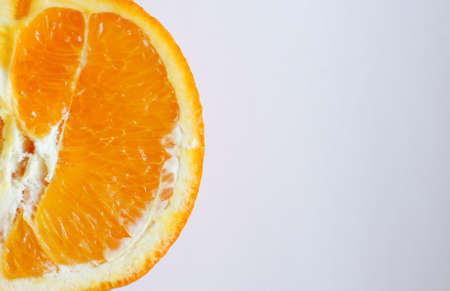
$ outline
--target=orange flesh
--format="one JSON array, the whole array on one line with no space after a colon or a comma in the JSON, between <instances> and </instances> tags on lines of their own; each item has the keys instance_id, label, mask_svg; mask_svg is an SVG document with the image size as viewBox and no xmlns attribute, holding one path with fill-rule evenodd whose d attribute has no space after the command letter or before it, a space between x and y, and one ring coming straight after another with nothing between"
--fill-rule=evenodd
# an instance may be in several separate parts
<instances>
[{"instance_id":1,"label":"orange flesh","mask_svg":"<svg viewBox=\"0 0 450 291\"><path fill-rule=\"evenodd\" d=\"M17 4L15 17L16 19L20 19L28 15L31 4L31 0L18 0Z\"/></svg>"},{"instance_id":2,"label":"orange flesh","mask_svg":"<svg viewBox=\"0 0 450 291\"><path fill-rule=\"evenodd\" d=\"M79 12L71 9L51 8L41 13L20 34L13 63L12 77L17 101L17 111L27 133L40 137L47 135L64 117L64 111L69 113L62 136L62 144L55 173L39 204L31 222L36 233L21 218L13 227L3 248L3 272L9 279L37 276L45 272L51 263L70 265L95 261L99 263L104 262L106 252L117 250L132 233L132 227L141 220L157 195L160 179L173 180L173 174L161 178L163 164L170 158L161 140L173 131L178 120L179 108L174 91L168 80L165 68L159 56L152 46L149 39L138 26L114 13L102 13L90 15L88 22L88 35L84 36L84 16ZM87 37L86 62L77 81L76 72L79 67L84 37ZM26 247L18 247L17 242L26 233ZM171 195L171 190L166 190L160 195L165 199ZM52 23L57 23L55 30ZM36 31L40 39L36 39Z\"/></svg>"},{"instance_id":3,"label":"orange flesh","mask_svg":"<svg viewBox=\"0 0 450 291\"><path fill-rule=\"evenodd\" d=\"M84 30L84 17L80 12L70 9L50 8L36 17L21 33L17 42L11 75L13 88L15 92L18 112L24 126L31 134L41 137L49 133L50 129L60 121L64 112L68 111L72 94L72 85L76 71L79 66L79 61L83 44Z\"/></svg>"},{"instance_id":4,"label":"orange flesh","mask_svg":"<svg viewBox=\"0 0 450 291\"><path fill-rule=\"evenodd\" d=\"M2 253L3 271L4 275L8 278L14 279L19 278L33 276L40 276L46 271L50 270L54 267L46 254L41 249L35 236L35 235L29 225L25 222L21 213L19 212L11 231Z\"/></svg>"}]
</instances>

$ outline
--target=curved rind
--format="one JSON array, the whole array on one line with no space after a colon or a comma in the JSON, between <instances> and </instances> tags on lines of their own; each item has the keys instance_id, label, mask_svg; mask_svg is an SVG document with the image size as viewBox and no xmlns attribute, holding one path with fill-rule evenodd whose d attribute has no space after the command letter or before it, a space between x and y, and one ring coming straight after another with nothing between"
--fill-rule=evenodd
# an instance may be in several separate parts
<instances>
[{"instance_id":1,"label":"curved rind","mask_svg":"<svg viewBox=\"0 0 450 291\"><path fill-rule=\"evenodd\" d=\"M74 267L64 267L60 272L49 274L39 278L31 278L14 280L10 281L4 278L0 278L0 290L107 290L126 285L140 278L148 272L165 254L178 237L192 211L199 187L202 174L204 151L204 129L202 117L202 110L198 93L193 76L187 63L179 48L167 30L154 18L150 16L140 7L132 1L124 0L57 0L43 1L37 0L32 3L29 19L43 9L56 6L74 8L86 13L105 12L114 12L134 22L146 32L165 65L169 79L175 91L180 107L180 123L182 134L179 159L179 174L175 187L175 191L169 202L169 206L144 233L138 241L122 255L114 260L97 266L93 266L88 264Z\"/></svg>"}]
</instances>

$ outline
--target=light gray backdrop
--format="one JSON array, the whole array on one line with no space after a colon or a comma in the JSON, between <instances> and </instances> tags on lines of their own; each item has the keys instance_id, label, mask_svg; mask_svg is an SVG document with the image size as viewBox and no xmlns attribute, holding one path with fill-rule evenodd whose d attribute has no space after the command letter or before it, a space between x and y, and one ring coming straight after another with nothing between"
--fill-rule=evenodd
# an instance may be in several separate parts
<instances>
[{"instance_id":1,"label":"light gray backdrop","mask_svg":"<svg viewBox=\"0 0 450 291\"><path fill-rule=\"evenodd\" d=\"M142 0L138 2L162 22L173 35L183 50L197 79L203 105L206 125L206 149L205 171L197 205L182 235L163 260L145 278L122 290L265 291L280 290L313 291L450 291L450 1L446 0L251 0Z\"/></svg>"}]
</instances>

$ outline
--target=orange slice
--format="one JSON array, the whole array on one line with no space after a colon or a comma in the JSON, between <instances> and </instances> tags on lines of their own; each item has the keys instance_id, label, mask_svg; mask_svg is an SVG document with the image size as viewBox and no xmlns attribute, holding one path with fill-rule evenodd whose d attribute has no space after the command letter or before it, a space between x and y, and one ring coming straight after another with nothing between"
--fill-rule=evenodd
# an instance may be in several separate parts
<instances>
[{"instance_id":1,"label":"orange slice","mask_svg":"<svg viewBox=\"0 0 450 291\"><path fill-rule=\"evenodd\" d=\"M165 253L178 236L192 209L200 182L204 148L201 108L194 80L185 59L169 34L159 23L130 0L8 0L0 3L0 43L3 49L0 53L0 124L2 130L0 184L0 243L2 262L0 268L0 290L107 290L132 282L146 273Z\"/></svg>"}]
</instances>

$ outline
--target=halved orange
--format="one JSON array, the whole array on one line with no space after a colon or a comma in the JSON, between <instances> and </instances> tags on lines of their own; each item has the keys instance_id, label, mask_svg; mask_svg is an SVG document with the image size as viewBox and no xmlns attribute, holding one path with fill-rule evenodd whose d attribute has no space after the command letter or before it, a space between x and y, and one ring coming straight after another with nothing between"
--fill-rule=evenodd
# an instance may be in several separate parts
<instances>
[{"instance_id":1,"label":"halved orange","mask_svg":"<svg viewBox=\"0 0 450 291\"><path fill-rule=\"evenodd\" d=\"M198 94L191 72L180 50L166 29L131 0L5 0L0 3L0 126L2 131L0 163L0 243L1 255L0 290L107 290L132 282L147 272L165 253L178 236L192 209L198 190L202 169L204 146L202 117Z\"/></svg>"}]
</instances>

